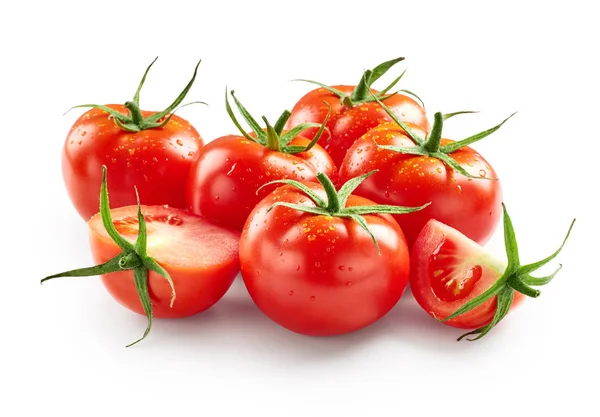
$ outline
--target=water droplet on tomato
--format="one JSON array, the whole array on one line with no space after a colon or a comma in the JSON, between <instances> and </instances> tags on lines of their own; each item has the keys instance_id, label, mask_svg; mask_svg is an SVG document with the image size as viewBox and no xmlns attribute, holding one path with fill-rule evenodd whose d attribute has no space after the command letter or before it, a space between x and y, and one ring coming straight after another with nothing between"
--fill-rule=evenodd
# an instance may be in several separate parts
<instances>
[{"instance_id":1,"label":"water droplet on tomato","mask_svg":"<svg viewBox=\"0 0 600 417\"><path fill-rule=\"evenodd\" d=\"M309 241L314 241L316 239L316 235L309 235L308 238Z\"/></svg>"},{"instance_id":2,"label":"water droplet on tomato","mask_svg":"<svg viewBox=\"0 0 600 417\"><path fill-rule=\"evenodd\" d=\"M457 192L460 193L462 192L462 188L461 185L457 185Z\"/></svg>"},{"instance_id":3,"label":"water droplet on tomato","mask_svg":"<svg viewBox=\"0 0 600 417\"><path fill-rule=\"evenodd\" d=\"M349 281L344 284L348 287L352 286L352 282Z\"/></svg>"},{"instance_id":4,"label":"water droplet on tomato","mask_svg":"<svg viewBox=\"0 0 600 417\"><path fill-rule=\"evenodd\" d=\"M352 266L351 268L350 266L348 269L349 272L352 272L353 270Z\"/></svg>"},{"instance_id":5,"label":"water droplet on tomato","mask_svg":"<svg viewBox=\"0 0 600 417\"><path fill-rule=\"evenodd\" d=\"M482 169L480 169L479 172L480 177L484 178L485 176L486 178L486 171Z\"/></svg>"},{"instance_id":6,"label":"water droplet on tomato","mask_svg":"<svg viewBox=\"0 0 600 417\"><path fill-rule=\"evenodd\" d=\"M314 263L315 267L320 268L321 265L319 261L318 261Z\"/></svg>"},{"instance_id":7,"label":"water droplet on tomato","mask_svg":"<svg viewBox=\"0 0 600 417\"><path fill-rule=\"evenodd\" d=\"M179 139L176 140L177 145L182 146L183 146L183 142Z\"/></svg>"},{"instance_id":8,"label":"water droplet on tomato","mask_svg":"<svg viewBox=\"0 0 600 417\"><path fill-rule=\"evenodd\" d=\"M299 271L300 271L301 268L300 265L297 265L297 266L296 270Z\"/></svg>"},{"instance_id":9,"label":"water droplet on tomato","mask_svg":"<svg viewBox=\"0 0 600 417\"><path fill-rule=\"evenodd\" d=\"M85 136L87 133L88 132L84 131L81 133L81 136Z\"/></svg>"},{"instance_id":10,"label":"water droplet on tomato","mask_svg":"<svg viewBox=\"0 0 600 417\"><path fill-rule=\"evenodd\" d=\"M344 271L345 269L346 268L342 265L338 266L338 268L340 271Z\"/></svg>"},{"instance_id":11,"label":"water droplet on tomato","mask_svg":"<svg viewBox=\"0 0 600 417\"><path fill-rule=\"evenodd\" d=\"M135 148L130 148L128 152L129 152L130 155L134 155L135 153Z\"/></svg>"},{"instance_id":12,"label":"water droplet on tomato","mask_svg":"<svg viewBox=\"0 0 600 417\"><path fill-rule=\"evenodd\" d=\"M315 301L316 297L314 296L310 296L309 299L311 301Z\"/></svg>"},{"instance_id":13,"label":"water droplet on tomato","mask_svg":"<svg viewBox=\"0 0 600 417\"><path fill-rule=\"evenodd\" d=\"M219 195L215 196L215 200L217 201L221 198L218 196Z\"/></svg>"},{"instance_id":14,"label":"water droplet on tomato","mask_svg":"<svg viewBox=\"0 0 600 417\"><path fill-rule=\"evenodd\" d=\"M292 290L290 290L288 294L290 295L288 296L293 296L294 295L294 291Z\"/></svg>"},{"instance_id":15,"label":"water droplet on tomato","mask_svg":"<svg viewBox=\"0 0 600 417\"><path fill-rule=\"evenodd\" d=\"M442 172L442 171L441 167L437 167L439 168L436 168L436 172L441 174Z\"/></svg>"}]
</instances>

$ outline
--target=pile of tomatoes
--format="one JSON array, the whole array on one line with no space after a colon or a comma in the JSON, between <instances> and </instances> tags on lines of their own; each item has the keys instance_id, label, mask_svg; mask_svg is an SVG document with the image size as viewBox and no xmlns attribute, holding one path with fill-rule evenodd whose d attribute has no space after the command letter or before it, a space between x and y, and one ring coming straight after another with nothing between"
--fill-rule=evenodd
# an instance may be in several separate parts
<instances>
[{"instance_id":1,"label":"pile of tomatoes","mask_svg":"<svg viewBox=\"0 0 600 417\"><path fill-rule=\"evenodd\" d=\"M562 248L536 264L520 265L512 224L502 201L501 184L493 167L470 145L496 131L508 118L493 128L461 140L443 138L443 121L466 112L434 115L431 123L419 97L405 90L394 90L402 75L380 91L371 85L404 58L397 58L365 72L356 85L329 85L308 81L317 85L275 121L254 118L232 91L226 94L225 108L239 132L205 142L193 125L175 114L195 80L197 69L179 96L162 112L141 111L138 96L153 62L146 71L133 99L123 105L92 105L72 126L63 147L62 168L66 188L76 210L89 225L91 250L98 265L45 277L100 275L107 290L121 305L148 317L147 336L155 317L183 317L199 313L219 302L240 272L251 299L270 319L289 330L306 335L335 335L359 330L377 321L391 310L410 285L415 299L433 318L448 325L469 329L476 339L488 333L524 296L537 297L540 291L532 287L546 284L555 276L534 277L529 274L554 258ZM503 219L508 262L497 260L482 247Z\"/></svg>"}]
</instances>

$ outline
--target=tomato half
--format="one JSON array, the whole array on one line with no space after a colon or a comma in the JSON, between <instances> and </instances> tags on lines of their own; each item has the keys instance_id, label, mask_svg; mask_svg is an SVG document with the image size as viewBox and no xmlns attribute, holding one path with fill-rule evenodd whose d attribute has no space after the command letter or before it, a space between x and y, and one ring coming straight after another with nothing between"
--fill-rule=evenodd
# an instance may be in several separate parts
<instances>
[{"instance_id":1,"label":"tomato half","mask_svg":"<svg viewBox=\"0 0 600 417\"><path fill-rule=\"evenodd\" d=\"M231 285L239 270L238 244L239 240L239 233L216 225L182 210L163 206L141 206L147 226L147 253L171 275L177 297L170 308L172 290L166 279L153 271L148 271L148 284L154 317L172 318L190 316L206 310L222 298ZM145 314L136 288L132 270L102 275L101 280L112 297L125 307L139 314ZM121 250L109 236L103 226L99 213L89 220L90 243L94 261L99 264L105 262L121 253ZM111 209L112 221L120 235L132 243L136 240L139 228L137 213L137 205Z\"/></svg>"},{"instance_id":2,"label":"tomato half","mask_svg":"<svg viewBox=\"0 0 600 417\"><path fill-rule=\"evenodd\" d=\"M258 203L245 224L240 243L240 263L242 277L250 295L258 307L275 322L291 331L306 335L323 336L347 333L366 327L381 318L396 304L406 288L409 271L409 254L402 231L394 219L389 214L367 214L363 216L380 247L380 254L368 233L354 220L333 215L317 215L282 206L267 210L275 203L290 203L315 208L315 203L308 196L289 184L275 190ZM346 207L373 205L373 201L350 195ZM324 199L326 194L321 185L304 181L304 184Z\"/></svg>"},{"instance_id":3,"label":"tomato half","mask_svg":"<svg viewBox=\"0 0 600 417\"><path fill-rule=\"evenodd\" d=\"M409 247L413 245L417 236L426 223L433 218L455 228L480 244L487 242L494 232L502 215L502 189L494 169L478 152L466 146L449 154L463 169L476 178L470 178L456 171L440 159L424 155L417 155L381 149L377 145L416 149L416 145L397 124L389 123L378 126L364 135L351 146L340 168L340 182L376 169L379 172L365 180L354 192L381 204L388 204L408 206L418 206L431 201L431 205L421 211L395 216L405 234ZM425 137L427 132L414 125L409 125L415 133ZM441 139L441 146L455 142L448 139Z\"/></svg>"},{"instance_id":4,"label":"tomato half","mask_svg":"<svg viewBox=\"0 0 600 417\"><path fill-rule=\"evenodd\" d=\"M416 301L428 314L437 319L442 319L451 315L467 302L480 295L496 283L506 268L506 264L493 257L484 248L455 229L436 220L429 220L419 235L411 251L410 287ZM454 327L471 329L489 325L496 311L497 299L493 297L477 307L443 323ZM517 306L523 300L523 294L514 290L514 298L511 308Z\"/></svg>"},{"instance_id":5,"label":"tomato half","mask_svg":"<svg viewBox=\"0 0 600 417\"><path fill-rule=\"evenodd\" d=\"M288 122L289 126L304 123L323 123L329 110L332 114L326 124L331 135L324 134L319 142L331 156L336 166L340 166L347 151L356 140L373 128L378 125L392 120L376 101L363 102L350 106L343 104L339 96L324 88L318 88L309 92L296 103L292 110L292 115ZM421 127L425 130L429 130L429 125L424 108L411 97L398 93L382 101L389 108L403 121L412 123ZM336 85L334 88L345 94L350 95L356 86ZM312 139L318 129L314 128L302 133L307 139ZM370 89L371 93L378 94L378 90Z\"/></svg>"}]
</instances>

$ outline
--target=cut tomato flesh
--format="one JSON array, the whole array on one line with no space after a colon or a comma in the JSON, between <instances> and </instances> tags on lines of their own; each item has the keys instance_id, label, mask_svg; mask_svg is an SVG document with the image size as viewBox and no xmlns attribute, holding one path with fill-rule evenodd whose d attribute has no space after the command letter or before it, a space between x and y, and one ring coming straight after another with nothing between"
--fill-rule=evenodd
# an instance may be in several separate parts
<instances>
[{"instance_id":1,"label":"cut tomato flesh","mask_svg":"<svg viewBox=\"0 0 600 417\"><path fill-rule=\"evenodd\" d=\"M457 256L457 245L451 240L445 238L430 256L429 263L430 278L433 291L440 300L449 302L458 300L466 297L472 292L476 283L481 279L483 272L482 266L477 264L473 264L468 261Z\"/></svg>"},{"instance_id":2,"label":"cut tomato flesh","mask_svg":"<svg viewBox=\"0 0 600 417\"><path fill-rule=\"evenodd\" d=\"M239 233L216 225L198 216L192 215L182 210L163 206L141 206L147 226L147 248L148 254L161 264L191 268L204 268L229 262L232 258L237 256ZM111 210L113 222L117 230L124 238L133 243L137 238L139 227L136 206L129 206ZM90 227L92 231L107 241L112 241L104 229L100 216L96 215L90 221Z\"/></svg>"},{"instance_id":3,"label":"cut tomato flesh","mask_svg":"<svg viewBox=\"0 0 600 417\"><path fill-rule=\"evenodd\" d=\"M147 254L160 264L170 275L176 292L176 298L172 306L172 289L167 279L153 271L148 272L148 285L154 317L171 318L188 316L196 314L209 308L222 298L231 285L239 271L239 232L218 226L200 217L181 210L163 206L141 206L142 212L146 221L147 231ZM121 271L103 275L101 279L107 290L119 303L140 314L145 314L135 283L133 271ZM103 263L118 255L122 251L105 231L100 215L95 215L89 222L90 242L95 263ZM137 213L137 206L128 206L111 210L112 221L119 234L132 243L137 239L139 228Z\"/></svg>"},{"instance_id":4,"label":"cut tomato flesh","mask_svg":"<svg viewBox=\"0 0 600 417\"><path fill-rule=\"evenodd\" d=\"M410 286L416 300L426 312L435 318L442 319L453 313L468 301L480 295L492 286L500 277L505 269L505 264L492 256L481 246L456 230L436 220L430 220L421 231L411 251L411 271ZM476 308L444 323L457 327L466 328L475 328L486 324L492 319L496 305L496 298L492 298Z\"/></svg>"}]
</instances>

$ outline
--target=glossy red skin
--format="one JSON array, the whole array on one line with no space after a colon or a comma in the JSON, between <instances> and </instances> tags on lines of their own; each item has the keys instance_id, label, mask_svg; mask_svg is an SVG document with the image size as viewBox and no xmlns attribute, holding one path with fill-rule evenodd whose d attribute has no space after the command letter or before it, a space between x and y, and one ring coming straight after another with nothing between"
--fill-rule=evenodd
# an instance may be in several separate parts
<instances>
[{"instance_id":1,"label":"glossy red skin","mask_svg":"<svg viewBox=\"0 0 600 417\"><path fill-rule=\"evenodd\" d=\"M249 140L242 136L229 135L211 141L199 152L191 169L187 190L187 206L192 212L221 224L241 231L248 216L256 204L267 194L279 186L279 184L266 187L256 193L261 186L273 180L286 179L316 181L316 173L323 172L335 179L337 170L331 159L324 149L318 145L308 151L292 155L272 150L258 143ZM295 137L289 145L306 146L310 141L302 137Z\"/></svg>"},{"instance_id":2,"label":"glossy red skin","mask_svg":"<svg viewBox=\"0 0 600 417\"><path fill-rule=\"evenodd\" d=\"M435 220L430 220L421 231L411 251L411 262L410 281L411 291L418 304L433 318L442 319L453 313L468 301L481 294L491 287L503 273L505 265L492 258L482 247L459 232ZM442 244L450 244L454 249L457 261L464 262L470 266L480 265L484 271L482 276L476 283L471 291L462 298L449 302L442 300L436 293L433 282L435 278L433 272L436 268L431 256ZM495 297L468 312L442 323L454 327L468 329L475 329L486 325L490 323L496 311L497 302ZM524 300L524 295L515 291L511 310L518 306Z\"/></svg>"},{"instance_id":3,"label":"glossy red skin","mask_svg":"<svg viewBox=\"0 0 600 417\"><path fill-rule=\"evenodd\" d=\"M432 218L436 219L458 230L482 245L490 239L502 216L502 192L499 180L471 179L456 172L438 159L401 153L379 149L376 145L389 145L405 147L415 147L414 142L406 136L403 130L395 124L384 124L372 130L355 142L348 152L340 168L340 182L371 171L375 169L380 170L367 179L355 190L355 194L371 199L377 203L415 207L431 202L431 205L420 211L395 216L405 235L410 248L423 226ZM490 178L499 178L488 162L472 148L465 147L450 154L466 171L473 175ZM425 138L425 132L413 126L413 130ZM453 142L447 139L442 139L442 145Z\"/></svg>"},{"instance_id":4,"label":"glossy red skin","mask_svg":"<svg viewBox=\"0 0 600 417\"><path fill-rule=\"evenodd\" d=\"M174 215L184 220L181 227L194 222L199 229L193 234L197 240L210 239L219 244L207 244L212 253L207 253L206 258L211 260L208 265L186 264L181 256L174 262L162 253L160 245L152 248L152 223L148 221L148 255L153 257L170 275L173 281L177 298L170 308L171 288L165 278L150 270L148 282L154 318L179 318L194 315L208 309L223 297L232 284L239 271L239 262L238 251L239 233L210 223L182 210L160 206L142 206L143 215ZM112 297L126 308L141 315L145 314L136 289L132 270L101 275L101 281ZM89 220L89 240L94 261L99 264L107 261L120 253L120 248L106 235L99 214ZM114 223L124 218L137 218L137 206L128 206L111 210ZM195 239L175 244L180 250L170 247L176 253L185 254L187 245L194 245ZM128 236L118 229L120 233L131 241L135 239L134 235Z\"/></svg>"},{"instance_id":5,"label":"glossy red skin","mask_svg":"<svg viewBox=\"0 0 600 417\"><path fill-rule=\"evenodd\" d=\"M149 205L158 205L167 204L172 207L185 208L185 186L194 155L203 145L203 141L199 134L189 122L175 115L166 126L134 133L127 132L117 127L106 111L91 109L80 117L73 125L64 144L62 158L62 172L68 194L75 208L82 218L86 221L99 211L99 192L102 176L101 166L106 164L110 173L110 180L108 186L112 207L119 207L136 204L135 185L142 200ZM127 109L121 105L107 105L121 113L129 114ZM142 115L146 117L156 112L142 111Z\"/></svg>"},{"instance_id":6,"label":"glossy red skin","mask_svg":"<svg viewBox=\"0 0 600 417\"><path fill-rule=\"evenodd\" d=\"M328 111L328 107L324 102L328 103L331 108L330 117L326 125L329 129L331 136L325 132L319 142L331 156L335 164L339 167L348 149L356 140L373 128L381 123L392 122L390 117L377 102L363 103L349 108L343 105L340 98L324 88L319 88L309 92L297 102L292 110L292 115L288 122L288 126L295 126L302 123L323 123ZM428 131L430 127L425 111L416 101L405 95L397 94L383 101L383 103L404 122L410 122ZM355 86L337 85L333 87L347 94L351 94ZM306 138L313 139L317 131L316 127L302 133ZM370 89L375 95L378 90Z\"/></svg>"},{"instance_id":7,"label":"glossy red skin","mask_svg":"<svg viewBox=\"0 0 600 417\"><path fill-rule=\"evenodd\" d=\"M378 242L382 252L379 256L370 236L355 222L349 219L309 214L285 207L277 207L267 214L266 210L278 201L313 206L312 200L291 186L284 186L265 197L252 212L244 228L240 242L240 261L242 277L250 295L258 307L272 320L287 329L304 335L321 336L336 335L356 331L373 323L385 315L397 302L406 288L409 271L409 254L402 231L390 215L364 215ZM347 206L375 204L361 197L350 196ZM305 183L324 199L325 194L321 186L313 183Z\"/></svg>"}]
</instances>

